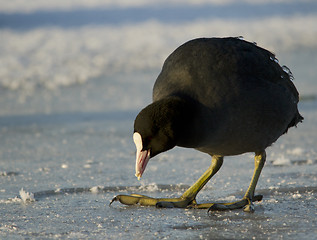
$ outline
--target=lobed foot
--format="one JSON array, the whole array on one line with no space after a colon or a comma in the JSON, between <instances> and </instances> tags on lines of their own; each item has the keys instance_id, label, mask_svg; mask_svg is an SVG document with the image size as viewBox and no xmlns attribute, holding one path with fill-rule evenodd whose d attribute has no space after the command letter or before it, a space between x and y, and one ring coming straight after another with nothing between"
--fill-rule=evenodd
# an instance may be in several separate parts
<instances>
[{"instance_id":1,"label":"lobed foot","mask_svg":"<svg viewBox=\"0 0 317 240\"><path fill-rule=\"evenodd\" d=\"M174 208L172 207L181 208L186 208L193 200L185 198L154 198L143 195L137 194L132 194L130 195L118 195L112 199L109 205L111 205L114 201L118 201L123 204L128 205L136 205L138 204L144 206L155 206L159 208Z\"/></svg>"},{"instance_id":2,"label":"lobed foot","mask_svg":"<svg viewBox=\"0 0 317 240\"><path fill-rule=\"evenodd\" d=\"M243 198L242 200L230 203L215 203L210 206L208 210L208 212L213 211L218 211L231 210L243 208L244 211L247 212L254 212L254 207L253 202L257 201L261 201L263 197L262 195L257 195L253 197L252 200L248 198Z\"/></svg>"},{"instance_id":3,"label":"lobed foot","mask_svg":"<svg viewBox=\"0 0 317 240\"><path fill-rule=\"evenodd\" d=\"M138 204L144 206L155 206L159 208L188 208L207 209L208 207L208 211L217 211L232 210L237 209L244 208L244 211L249 212L254 212L254 207L253 202L262 200L263 196L261 195L254 196L251 200L247 198L242 199L242 200L230 203L211 203L197 204L195 199L193 200L186 198L154 198L143 195L137 194L133 194L129 195L118 195L112 199L109 205L111 205L114 201L118 201L123 204L128 205L136 205Z\"/></svg>"}]
</instances>

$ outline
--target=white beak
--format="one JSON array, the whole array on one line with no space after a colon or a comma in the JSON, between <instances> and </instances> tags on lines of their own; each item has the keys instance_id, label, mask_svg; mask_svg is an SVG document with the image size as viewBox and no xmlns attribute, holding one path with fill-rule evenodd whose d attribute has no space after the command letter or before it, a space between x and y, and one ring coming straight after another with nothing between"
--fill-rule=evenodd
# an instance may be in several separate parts
<instances>
[{"instance_id":1,"label":"white beak","mask_svg":"<svg viewBox=\"0 0 317 240\"><path fill-rule=\"evenodd\" d=\"M142 138L140 134L137 132L136 131L133 135L133 139L136 146L137 151L136 152L136 160L135 171L136 171L135 175L139 181L143 173L150 158L150 150L146 150L142 151L143 146L142 142Z\"/></svg>"}]
</instances>

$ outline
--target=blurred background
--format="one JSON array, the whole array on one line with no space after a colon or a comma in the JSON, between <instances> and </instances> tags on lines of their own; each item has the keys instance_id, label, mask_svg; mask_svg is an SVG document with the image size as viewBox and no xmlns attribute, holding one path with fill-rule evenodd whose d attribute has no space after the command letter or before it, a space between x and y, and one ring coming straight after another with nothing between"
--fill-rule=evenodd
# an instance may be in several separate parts
<instances>
[{"instance_id":1,"label":"blurred background","mask_svg":"<svg viewBox=\"0 0 317 240\"><path fill-rule=\"evenodd\" d=\"M313 0L243 0L239 1L227 0L200 0L196 1L182 0L138 0L134 1L122 0L56 0L52 1L30 0L0 0L0 36L1 40L0 51L0 115L8 115L73 111L98 111L138 109L150 101L152 87L165 59L176 47L193 38L208 37L242 36L246 39L274 52L282 65L287 65L292 71L295 77L295 83L304 99L316 96L317 36L317 2Z\"/></svg>"}]
</instances>

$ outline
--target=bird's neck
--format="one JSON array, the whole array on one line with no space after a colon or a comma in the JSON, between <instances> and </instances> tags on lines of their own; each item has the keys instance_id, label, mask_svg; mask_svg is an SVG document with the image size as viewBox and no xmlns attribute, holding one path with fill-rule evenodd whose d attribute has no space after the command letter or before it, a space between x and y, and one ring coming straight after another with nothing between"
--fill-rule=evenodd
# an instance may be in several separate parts
<instances>
[{"instance_id":1,"label":"bird's neck","mask_svg":"<svg viewBox=\"0 0 317 240\"><path fill-rule=\"evenodd\" d=\"M168 129L173 132L173 137L175 140L177 146L195 148L199 147L199 143L203 141L205 133L202 127L200 127L202 123L200 119L205 119L201 115L205 114L203 110L204 108L190 98L184 97L172 96L157 101L151 104L157 105L159 107L154 107L159 111L156 116L161 116L156 119L158 125L163 123L166 125L164 127ZM158 122L162 120L162 123Z\"/></svg>"}]
</instances>

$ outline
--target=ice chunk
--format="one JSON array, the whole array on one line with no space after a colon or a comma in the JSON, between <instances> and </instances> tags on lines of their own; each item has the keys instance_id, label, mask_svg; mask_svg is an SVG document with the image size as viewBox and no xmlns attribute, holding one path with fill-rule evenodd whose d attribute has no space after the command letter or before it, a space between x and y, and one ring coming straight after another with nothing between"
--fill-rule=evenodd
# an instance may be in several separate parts
<instances>
[{"instance_id":1,"label":"ice chunk","mask_svg":"<svg viewBox=\"0 0 317 240\"><path fill-rule=\"evenodd\" d=\"M303 196L299 193L297 192L292 195L293 199L298 199L302 197Z\"/></svg>"},{"instance_id":2,"label":"ice chunk","mask_svg":"<svg viewBox=\"0 0 317 240\"><path fill-rule=\"evenodd\" d=\"M98 192L104 188L105 187L101 186L95 186L91 188L90 187L90 191L95 194L100 193Z\"/></svg>"},{"instance_id":3,"label":"ice chunk","mask_svg":"<svg viewBox=\"0 0 317 240\"><path fill-rule=\"evenodd\" d=\"M33 193L25 192L23 188L22 187L20 191L19 192L21 200L22 198L23 203L31 202L35 201L34 195Z\"/></svg>"},{"instance_id":4,"label":"ice chunk","mask_svg":"<svg viewBox=\"0 0 317 240\"><path fill-rule=\"evenodd\" d=\"M62 168L64 169L68 168L68 165L66 164L62 164L61 167Z\"/></svg>"}]
</instances>

